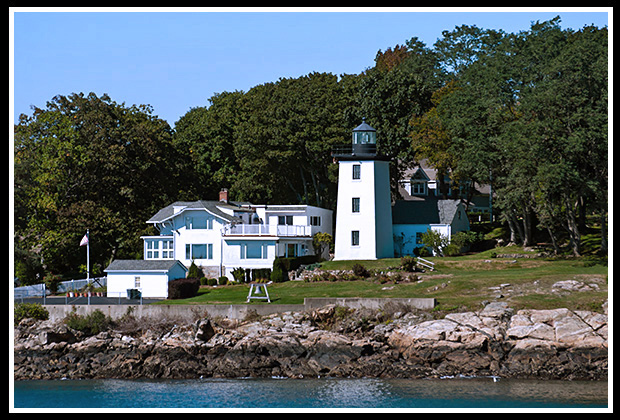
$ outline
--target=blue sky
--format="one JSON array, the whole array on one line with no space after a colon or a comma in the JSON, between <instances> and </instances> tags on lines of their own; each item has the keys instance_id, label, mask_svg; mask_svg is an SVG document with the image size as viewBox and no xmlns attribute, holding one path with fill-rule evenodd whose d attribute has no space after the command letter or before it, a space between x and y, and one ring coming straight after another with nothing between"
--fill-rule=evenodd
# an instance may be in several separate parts
<instances>
[{"instance_id":1,"label":"blue sky","mask_svg":"<svg viewBox=\"0 0 620 420\"><path fill-rule=\"evenodd\" d=\"M88 9L52 9L12 8L13 23L12 78L12 115L14 124L21 113L32 115L31 105L42 107L56 95L68 95L74 92L108 94L116 103L152 105L154 114L168 121L171 126L192 107L208 105L208 99L217 92L241 90L246 91L256 85L276 81L282 77L297 77L316 71L337 74L356 74L373 65L376 52L417 37L430 47L441 37L441 32L465 24L487 29L501 29L507 32L528 30L532 22L547 20L560 15L562 28L580 29L585 25L612 26L608 18L613 13L611 8L479 9L381 9L285 9L274 12L269 9L223 9L199 9L188 12L183 9L127 9L92 11Z\"/></svg>"}]
</instances>

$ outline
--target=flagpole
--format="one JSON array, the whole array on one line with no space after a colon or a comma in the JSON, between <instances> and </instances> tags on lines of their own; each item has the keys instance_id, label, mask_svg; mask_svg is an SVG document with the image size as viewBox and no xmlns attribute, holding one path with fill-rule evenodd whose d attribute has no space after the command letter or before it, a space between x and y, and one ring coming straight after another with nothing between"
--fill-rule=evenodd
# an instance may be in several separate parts
<instances>
[{"instance_id":1,"label":"flagpole","mask_svg":"<svg viewBox=\"0 0 620 420\"><path fill-rule=\"evenodd\" d=\"M90 244L89 235L89 229L87 229L87 251L87 283L89 283L89 276L90 272L89 267L89 242Z\"/></svg>"}]
</instances>

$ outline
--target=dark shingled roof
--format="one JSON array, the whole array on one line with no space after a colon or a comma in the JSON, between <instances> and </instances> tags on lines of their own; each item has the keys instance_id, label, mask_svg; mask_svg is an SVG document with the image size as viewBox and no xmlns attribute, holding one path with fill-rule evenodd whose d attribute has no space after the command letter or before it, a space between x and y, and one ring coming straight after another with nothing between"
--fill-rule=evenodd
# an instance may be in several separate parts
<instances>
[{"instance_id":1,"label":"dark shingled roof","mask_svg":"<svg viewBox=\"0 0 620 420\"><path fill-rule=\"evenodd\" d=\"M450 200L430 199L415 201L396 201L392 208L392 224L451 224L456 213L460 200Z\"/></svg>"},{"instance_id":2,"label":"dark shingled roof","mask_svg":"<svg viewBox=\"0 0 620 420\"><path fill-rule=\"evenodd\" d=\"M172 268L176 264L180 265L186 269L186 268L183 264L176 260L115 260L103 271L166 271Z\"/></svg>"}]
</instances>

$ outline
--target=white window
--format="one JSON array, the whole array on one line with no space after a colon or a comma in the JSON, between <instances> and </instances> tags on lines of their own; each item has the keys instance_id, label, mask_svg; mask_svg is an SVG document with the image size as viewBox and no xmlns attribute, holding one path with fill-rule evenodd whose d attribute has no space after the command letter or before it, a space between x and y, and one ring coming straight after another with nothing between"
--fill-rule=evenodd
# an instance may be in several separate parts
<instances>
[{"instance_id":1,"label":"white window","mask_svg":"<svg viewBox=\"0 0 620 420\"><path fill-rule=\"evenodd\" d=\"M351 245L354 246L359 246L359 231L352 231L351 240Z\"/></svg>"},{"instance_id":2,"label":"white window","mask_svg":"<svg viewBox=\"0 0 620 420\"><path fill-rule=\"evenodd\" d=\"M310 225L315 226L320 226L321 224L321 217L319 216L310 216Z\"/></svg>"},{"instance_id":3,"label":"white window","mask_svg":"<svg viewBox=\"0 0 620 420\"><path fill-rule=\"evenodd\" d=\"M148 240L146 241L147 249L147 254L146 258L149 259L159 259L159 241L157 240Z\"/></svg>"},{"instance_id":4,"label":"white window","mask_svg":"<svg viewBox=\"0 0 620 420\"><path fill-rule=\"evenodd\" d=\"M140 288L141 286L141 280L139 276L135 276L134 279L134 288Z\"/></svg>"},{"instance_id":5,"label":"white window","mask_svg":"<svg viewBox=\"0 0 620 420\"><path fill-rule=\"evenodd\" d=\"M213 219L206 217L195 217L185 216L185 225L186 229L196 230L197 229L206 229L213 230Z\"/></svg>"},{"instance_id":6,"label":"white window","mask_svg":"<svg viewBox=\"0 0 620 420\"><path fill-rule=\"evenodd\" d=\"M240 245L240 259L266 259L268 255L268 245L254 242L248 242Z\"/></svg>"},{"instance_id":7,"label":"white window","mask_svg":"<svg viewBox=\"0 0 620 420\"><path fill-rule=\"evenodd\" d=\"M353 166L353 170L352 179L356 179L357 180L361 179L361 165L357 164L354 164Z\"/></svg>"},{"instance_id":8,"label":"white window","mask_svg":"<svg viewBox=\"0 0 620 420\"><path fill-rule=\"evenodd\" d=\"M160 242L162 242L162 258L165 259L170 259L174 258L173 244L173 240L165 240Z\"/></svg>"},{"instance_id":9,"label":"white window","mask_svg":"<svg viewBox=\"0 0 620 420\"><path fill-rule=\"evenodd\" d=\"M186 260L205 259L213 259L213 244L186 244Z\"/></svg>"},{"instance_id":10,"label":"white window","mask_svg":"<svg viewBox=\"0 0 620 420\"><path fill-rule=\"evenodd\" d=\"M356 197L352 198L352 212L355 213L359 213L360 211L360 198Z\"/></svg>"}]
</instances>

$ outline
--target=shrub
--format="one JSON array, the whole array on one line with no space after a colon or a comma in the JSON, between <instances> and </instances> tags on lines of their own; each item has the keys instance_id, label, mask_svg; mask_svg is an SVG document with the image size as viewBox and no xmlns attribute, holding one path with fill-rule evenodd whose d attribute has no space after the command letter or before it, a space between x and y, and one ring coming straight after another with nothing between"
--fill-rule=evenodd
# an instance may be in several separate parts
<instances>
[{"instance_id":1,"label":"shrub","mask_svg":"<svg viewBox=\"0 0 620 420\"><path fill-rule=\"evenodd\" d=\"M273 268L270 276L272 281L275 283L279 283L283 282L288 281L288 270L282 258L276 257L273 263Z\"/></svg>"},{"instance_id":2,"label":"shrub","mask_svg":"<svg viewBox=\"0 0 620 420\"><path fill-rule=\"evenodd\" d=\"M173 280L168 283L168 299L183 299L192 297L197 295L199 288L200 284L199 279L195 278L184 278L182 279Z\"/></svg>"},{"instance_id":3,"label":"shrub","mask_svg":"<svg viewBox=\"0 0 620 420\"><path fill-rule=\"evenodd\" d=\"M195 264L193 260L188 271L187 278L198 278L202 277L203 273Z\"/></svg>"},{"instance_id":4,"label":"shrub","mask_svg":"<svg viewBox=\"0 0 620 420\"><path fill-rule=\"evenodd\" d=\"M432 256L432 253L428 248L424 247L418 247L414 249L414 255L421 257L427 257Z\"/></svg>"},{"instance_id":5,"label":"shrub","mask_svg":"<svg viewBox=\"0 0 620 420\"><path fill-rule=\"evenodd\" d=\"M369 276L369 274L365 267L362 265L358 263L355 263L352 268L353 271L356 276L363 277L365 278Z\"/></svg>"},{"instance_id":6,"label":"shrub","mask_svg":"<svg viewBox=\"0 0 620 420\"><path fill-rule=\"evenodd\" d=\"M405 271L410 272L414 272L416 268L417 262L415 258L411 256L402 256L400 260L402 269Z\"/></svg>"},{"instance_id":7,"label":"shrub","mask_svg":"<svg viewBox=\"0 0 620 420\"><path fill-rule=\"evenodd\" d=\"M14 308L14 323L17 324L23 319L27 318L31 318L39 320L45 320L49 319L49 311L40 304L36 303L17 303Z\"/></svg>"},{"instance_id":8,"label":"shrub","mask_svg":"<svg viewBox=\"0 0 620 420\"><path fill-rule=\"evenodd\" d=\"M269 280L271 276L271 269L267 268L262 268L264 269L252 269L251 272L252 277L252 281L256 282L260 282L262 280Z\"/></svg>"},{"instance_id":9,"label":"shrub","mask_svg":"<svg viewBox=\"0 0 620 420\"><path fill-rule=\"evenodd\" d=\"M101 310L97 309L85 317L76 313L75 310L65 317L64 322L68 327L82 332L88 335L95 335L107 329L112 324L111 318L106 316Z\"/></svg>"},{"instance_id":10,"label":"shrub","mask_svg":"<svg viewBox=\"0 0 620 420\"><path fill-rule=\"evenodd\" d=\"M218 280L214 278L210 278L206 279L206 284L209 286L213 286L218 284Z\"/></svg>"},{"instance_id":11,"label":"shrub","mask_svg":"<svg viewBox=\"0 0 620 420\"><path fill-rule=\"evenodd\" d=\"M460 254L460 248L457 244L450 243L443 248L443 255L446 256L456 256Z\"/></svg>"},{"instance_id":12,"label":"shrub","mask_svg":"<svg viewBox=\"0 0 620 420\"><path fill-rule=\"evenodd\" d=\"M219 285L224 285L228 284L228 277L224 276L220 276L219 278L218 276L217 283Z\"/></svg>"},{"instance_id":13,"label":"shrub","mask_svg":"<svg viewBox=\"0 0 620 420\"><path fill-rule=\"evenodd\" d=\"M52 274L48 274L50 275L45 276L43 280L45 284L45 287L53 294L57 293L58 287L60 284L62 280L62 278L58 275Z\"/></svg>"},{"instance_id":14,"label":"shrub","mask_svg":"<svg viewBox=\"0 0 620 420\"><path fill-rule=\"evenodd\" d=\"M449 243L449 237L443 235L439 232L433 230L429 228L426 232L422 234L421 239L424 245L431 248L435 255L443 256L443 250Z\"/></svg>"},{"instance_id":15,"label":"shrub","mask_svg":"<svg viewBox=\"0 0 620 420\"><path fill-rule=\"evenodd\" d=\"M456 233L452 235L451 239L451 243L455 244L460 248L468 248L476 244L484 239L484 235L480 232L468 231L462 231Z\"/></svg>"},{"instance_id":16,"label":"shrub","mask_svg":"<svg viewBox=\"0 0 620 420\"><path fill-rule=\"evenodd\" d=\"M246 271L244 268L240 267L233 269L231 273L233 277L237 282L241 283L245 281Z\"/></svg>"}]
</instances>

